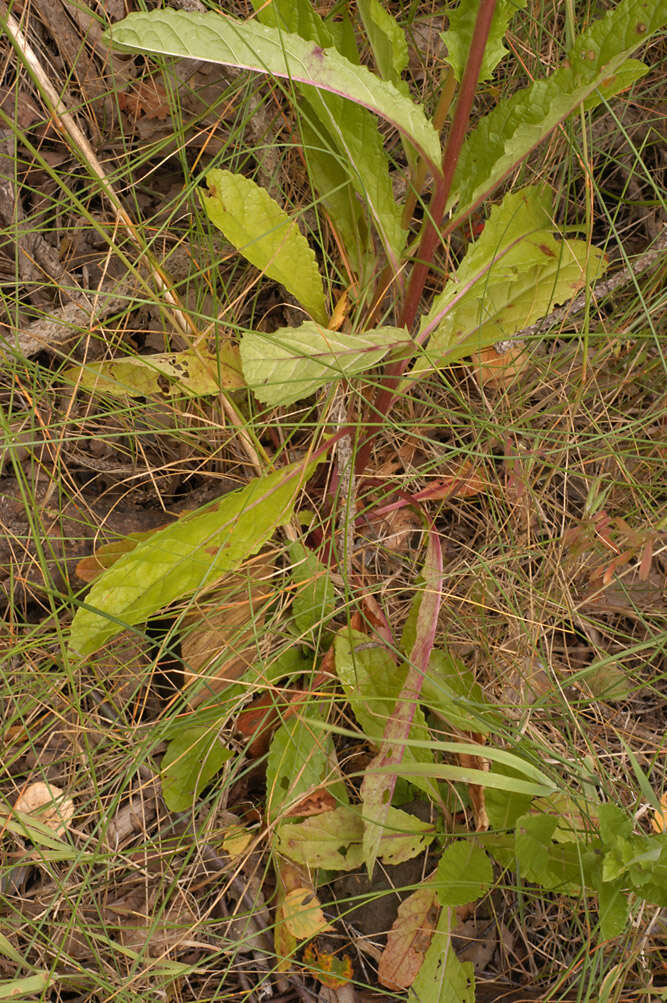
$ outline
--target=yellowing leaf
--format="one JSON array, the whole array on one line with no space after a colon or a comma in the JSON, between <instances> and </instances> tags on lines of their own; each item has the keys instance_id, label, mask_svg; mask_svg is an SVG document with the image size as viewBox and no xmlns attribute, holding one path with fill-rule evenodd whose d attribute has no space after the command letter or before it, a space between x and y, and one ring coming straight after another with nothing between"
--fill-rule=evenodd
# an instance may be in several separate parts
<instances>
[{"instance_id":1,"label":"yellowing leaf","mask_svg":"<svg viewBox=\"0 0 667 1003\"><path fill-rule=\"evenodd\" d=\"M304 940L333 929L327 922L318 899L312 889L304 887L294 889L285 896L282 905L283 918L288 931L298 940Z\"/></svg>"},{"instance_id":2,"label":"yellowing leaf","mask_svg":"<svg viewBox=\"0 0 667 1003\"><path fill-rule=\"evenodd\" d=\"M240 348L243 372L248 385L261 402L271 406L291 404L312 394L321 388L343 377L351 377L372 367L384 358L391 349L405 344L410 340L405 329L384 327L356 335L336 332L307 321L298 328L282 328L270 334L250 330L243 335Z\"/></svg>"},{"instance_id":3,"label":"yellowing leaf","mask_svg":"<svg viewBox=\"0 0 667 1003\"><path fill-rule=\"evenodd\" d=\"M105 393L121 397L159 395L163 397L179 393L200 396L216 394L222 389L232 390L244 387L238 349L230 345L220 345L217 356L191 351L125 357L69 368L64 375L91 393Z\"/></svg>"},{"instance_id":4,"label":"yellowing leaf","mask_svg":"<svg viewBox=\"0 0 667 1003\"><path fill-rule=\"evenodd\" d=\"M267 276L281 283L302 305L315 320L325 324L327 320L323 283L314 253L297 225L266 191L249 178L225 170L213 169L207 175L208 195L202 194L202 202L210 220L241 253Z\"/></svg>"},{"instance_id":5,"label":"yellowing leaf","mask_svg":"<svg viewBox=\"0 0 667 1003\"><path fill-rule=\"evenodd\" d=\"M127 626L145 622L153 614L175 600L183 598L216 582L226 573L236 570L245 558L257 552L270 537L277 526L290 519L303 480L310 474L300 465L293 465L252 480L243 488L226 494L211 504L188 514L141 542L97 579L82 606L77 610L71 628L70 650L81 655L89 654Z\"/></svg>"},{"instance_id":6,"label":"yellowing leaf","mask_svg":"<svg viewBox=\"0 0 667 1003\"><path fill-rule=\"evenodd\" d=\"M551 195L539 186L532 186L507 195L491 212L489 220L477 241L470 245L458 268L434 303L422 323L422 335L431 331L425 357L416 362L411 375L423 374L438 365L448 364L487 346L507 339L548 313L555 305L568 299L587 282L593 282L605 271L604 253L582 241L559 240L554 237L550 214Z\"/></svg>"}]
</instances>

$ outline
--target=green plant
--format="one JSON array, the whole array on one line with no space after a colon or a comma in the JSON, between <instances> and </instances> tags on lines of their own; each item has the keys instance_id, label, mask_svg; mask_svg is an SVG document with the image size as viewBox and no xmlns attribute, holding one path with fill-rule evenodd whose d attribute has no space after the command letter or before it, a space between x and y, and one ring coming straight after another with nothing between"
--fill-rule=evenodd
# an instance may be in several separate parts
<instances>
[{"instance_id":1,"label":"green plant","mask_svg":"<svg viewBox=\"0 0 667 1003\"><path fill-rule=\"evenodd\" d=\"M468 248L423 315L418 314L428 270L440 267L437 256L442 242L562 120L583 105L589 110L638 79L647 69L628 56L665 22L665 6L625 0L577 39L561 69L512 96L467 131L476 83L497 66L512 5L482 3L474 23L461 12L446 34L451 60L438 108L442 116L459 79L459 95L443 155L436 129L401 84L406 48L400 27L377 3L359 5L378 74L361 67L349 33L324 22L306 3L257 5L260 23L178 12L133 15L113 30L113 41L126 50L203 58L283 79L286 98L299 101L301 142L318 205L346 255L326 284L315 254L295 222L267 192L245 176L217 169L208 172L201 205L213 224L266 278L281 283L309 315L300 326L243 332L238 351L218 343L210 353L194 347L180 365L200 363L210 380L186 386L194 394L238 385L220 377L232 368L261 405L289 406L325 389L324 416L342 378L356 379L386 360L356 457L356 476L364 474L374 437L404 388L427 374L516 334L603 274L604 255L587 241L570 239L554 220L551 194L538 184L509 191L491 208L482 234ZM367 636L345 627L335 635L335 672L363 735L379 751L359 790L360 811L352 808L335 763L329 696L311 696L279 725L269 751L267 807L281 887L275 949L285 958L322 926L317 907L302 908L311 888L287 879L281 860L328 871L403 860L422 851L438 834L392 804L398 784L407 781L448 813L441 779L525 797L522 810L503 824L515 834L504 841L495 833L445 847L433 885L441 907L472 901L491 883L487 851L503 866L517 865L522 878L565 893L595 892L599 896L601 937L613 936L627 919L627 890L658 904L665 837L633 836L631 822L611 806L599 806L599 838L555 836L559 819L543 803L529 813L532 798L552 798L556 783L532 762L529 747L510 752L478 742L437 743L430 735L423 706L456 729L477 734L503 733L492 708L483 701L463 669L434 644L442 591L442 563L434 533L427 527L429 548L412 620L398 646L384 633L369 650ZM299 490L315 465L311 456L302 464L261 473L253 483L141 542L100 577L73 620L70 649L79 656L93 651L127 624L140 625L171 602L209 587L257 552L283 523L298 544L294 515ZM307 574L324 586L295 615L299 632L314 634L334 613L324 545L321 562ZM407 196L403 205L393 197L391 167L374 114L386 120L401 133ZM422 995L443 982L442 939L449 934L445 907L413 992ZM353 308L349 331L337 333L327 327L336 287L345 273ZM113 363L82 371L86 386L133 387L132 375L112 370ZM450 950L444 963L446 980L463 998L472 991L472 974ZM303 801L325 786L337 805L305 822L284 821L282 816L306 814ZM428 171L434 187L421 224L413 225L412 213ZM346 415L338 432L318 443L315 458L355 430ZM172 772L188 741L183 731L162 767ZM450 765L438 761L440 753L475 757L477 765ZM207 762L202 723L191 740L199 758ZM451 878L467 861L468 874L460 890ZM181 788L170 805L178 811L189 799ZM162 372L163 360L145 358L141 366ZM336 526L331 519L324 540L331 545ZM191 770L191 797L202 786ZM305 547L300 559L314 560Z\"/></svg>"}]
</instances>

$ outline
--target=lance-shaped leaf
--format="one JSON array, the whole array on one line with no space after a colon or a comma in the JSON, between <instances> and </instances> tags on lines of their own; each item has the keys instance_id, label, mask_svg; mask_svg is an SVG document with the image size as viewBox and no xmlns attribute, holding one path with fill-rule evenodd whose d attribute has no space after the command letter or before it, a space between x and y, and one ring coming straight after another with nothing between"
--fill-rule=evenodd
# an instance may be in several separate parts
<instances>
[{"instance_id":1,"label":"lance-shaped leaf","mask_svg":"<svg viewBox=\"0 0 667 1003\"><path fill-rule=\"evenodd\" d=\"M431 527L424 571L424 589L417 619L415 640L410 653L408 671L394 710L385 728L382 743L377 755L370 765L361 786L364 821L364 836L363 840L364 858L369 874L372 875L379 848L387 823L387 816L414 719L434 643L441 600L443 567L440 543L435 530Z\"/></svg>"},{"instance_id":2,"label":"lance-shaped leaf","mask_svg":"<svg viewBox=\"0 0 667 1003\"><path fill-rule=\"evenodd\" d=\"M208 586L226 573L237 569L245 558L257 552L272 535L276 527L290 519L302 483L310 473L300 465L292 465L252 481L242 489L228 493L213 503L189 514L140 542L97 579L85 601L76 612L71 629L70 650L81 655L89 654L127 626L142 623L165 606Z\"/></svg>"},{"instance_id":3,"label":"lance-shaped leaf","mask_svg":"<svg viewBox=\"0 0 667 1003\"><path fill-rule=\"evenodd\" d=\"M401 208L393 196L389 171L389 164L376 118L366 109L335 94L314 91L310 86L300 86L299 91L299 106L302 143L313 185L329 215L330 221L340 238L353 271L364 287L377 263L368 221L372 218L386 248L390 260L397 261L407 236L401 225ZM276 0L268 5L260 0L253 0L258 19L264 24L298 36L326 50L335 46L343 56L342 37L337 40L334 28L342 22L326 23L308 0ZM358 66L359 61L355 51L347 56Z\"/></svg>"},{"instance_id":4,"label":"lance-shaped leaf","mask_svg":"<svg viewBox=\"0 0 667 1003\"><path fill-rule=\"evenodd\" d=\"M615 86L628 86L628 71L624 64L630 55L667 22L667 2L663 0L623 0L578 37L565 62L547 78L539 80L503 101L479 123L464 143L455 173L448 209L458 204L462 215L488 195L500 180L580 104L588 99L587 108L598 101L616 94ZM649 70L640 63L634 63L635 79ZM448 225L455 226L459 217L455 214Z\"/></svg>"},{"instance_id":5,"label":"lance-shaped leaf","mask_svg":"<svg viewBox=\"0 0 667 1003\"><path fill-rule=\"evenodd\" d=\"M555 239L550 218L550 200L546 191L537 185L507 195L491 212L489 220L477 241L470 246L459 266L423 320L419 340L430 334L426 355L416 362L411 375L423 374L438 364L446 364L507 338L544 316L555 305L568 299L587 282L593 282L602 274L605 264L604 253L584 242Z\"/></svg>"},{"instance_id":6,"label":"lance-shaped leaf","mask_svg":"<svg viewBox=\"0 0 667 1003\"><path fill-rule=\"evenodd\" d=\"M327 316L323 284L314 253L297 225L264 189L248 178L225 170L213 169L207 175L208 194L202 193L202 202L210 220L243 256L270 278L281 283L298 301L315 320L326 324Z\"/></svg>"},{"instance_id":7,"label":"lance-shaped leaf","mask_svg":"<svg viewBox=\"0 0 667 1003\"><path fill-rule=\"evenodd\" d=\"M441 36L447 48L447 54L445 58L458 82L462 80L464 68L469 55L471 41L480 3L462 2L448 13L448 29ZM510 21L515 14L526 6L526 0L498 0L495 7L479 73L479 83L490 79L496 67L509 52L503 42Z\"/></svg>"},{"instance_id":8,"label":"lance-shaped leaf","mask_svg":"<svg viewBox=\"0 0 667 1003\"><path fill-rule=\"evenodd\" d=\"M368 39L371 45L377 67L383 79L392 81L397 87L405 92L406 85L401 79L401 75L408 65L409 59L408 47L404 32L394 18L382 5L379 0L358 0L358 7Z\"/></svg>"},{"instance_id":9,"label":"lance-shaped leaf","mask_svg":"<svg viewBox=\"0 0 667 1003\"><path fill-rule=\"evenodd\" d=\"M248 385L260 401L270 406L290 404L305 397L341 377L351 377L375 365L392 349L408 343L409 337L405 329L386 327L375 329L359 335L333 332L309 321L297 328L282 328L270 334L252 331L244 333L240 347L243 372Z\"/></svg>"},{"instance_id":10,"label":"lance-shaped leaf","mask_svg":"<svg viewBox=\"0 0 667 1003\"><path fill-rule=\"evenodd\" d=\"M397 699L405 683L407 667L395 663L389 650L378 641L372 641L365 635L350 629L344 629L335 638L335 664L337 674L356 719L369 740L379 745L396 706ZM407 772L413 785L424 791L429 797L437 799L439 795L438 786L430 777L429 771L435 769L425 717L420 707L416 707L409 737L422 745L406 747L401 772ZM417 776L417 767L423 767L424 771Z\"/></svg>"},{"instance_id":11,"label":"lance-shaped leaf","mask_svg":"<svg viewBox=\"0 0 667 1003\"><path fill-rule=\"evenodd\" d=\"M78 381L80 387L93 393L105 393L116 396L125 397L156 395L164 396L181 392L194 396L217 394L221 388L231 390L240 388L244 386L238 349L232 345L221 346L216 356L193 351L125 357L68 368L64 374L66 378Z\"/></svg>"},{"instance_id":12,"label":"lance-shaped leaf","mask_svg":"<svg viewBox=\"0 0 667 1003\"><path fill-rule=\"evenodd\" d=\"M113 44L127 51L152 52L240 67L284 78L341 96L369 109L395 126L435 168L440 158L440 138L420 107L403 95L389 82L380 80L364 67L356 66L332 48L324 48L300 37L253 21L244 22L212 12L203 13L172 10L160 10L148 13L136 12L113 26L111 33Z\"/></svg>"}]
</instances>

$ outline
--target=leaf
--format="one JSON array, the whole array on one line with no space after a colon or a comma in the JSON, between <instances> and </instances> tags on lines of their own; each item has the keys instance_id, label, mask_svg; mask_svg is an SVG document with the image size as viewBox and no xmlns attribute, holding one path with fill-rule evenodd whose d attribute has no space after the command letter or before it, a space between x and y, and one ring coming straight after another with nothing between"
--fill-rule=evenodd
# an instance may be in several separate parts
<instances>
[{"instance_id":1,"label":"leaf","mask_svg":"<svg viewBox=\"0 0 667 1003\"><path fill-rule=\"evenodd\" d=\"M627 926L629 915L629 904L627 895L619 883L609 883L601 882L598 891L600 931L600 937L604 940L610 940L622 934Z\"/></svg>"},{"instance_id":2,"label":"leaf","mask_svg":"<svg viewBox=\"0 0 667 1003\"><path fill-rule=\"evenodd\" d=\"M445 908L441 912L439 921L419 972L413 983L408 998L408 1003L475 1003L475 980L472 962L461 963L457 957L451 942L451 910Z\"/></svg>"},{"instance_id":3,"label":"leaf","mask_svg":"<svg viewBox=\"0 0 667 1003\"><path fill-rule=\"evenodd\" d=\"M258 633L264 621L266 607L272 598L276 586L270 580L275 571L274 565L264 553L244 563L240 570L227 576L208 602L194 605L181 621L181 657L183 664L183 688L188 687L187 698L190 706L194 707L227 687L226 702L231 703L229 685L249 670L254 663L260 661L258 646ZM254 674L265 681L267 676L261 669Z\"/></svg>"},{"instance_id":4,"label":"leaf","mask_svg":"<svg viewBox=\"0 0 667 1003\"><path fill-rule=\"evenodd\" d=\"M493 881L493 873L491 863L486 853L478 846L470 840L457 840L449 845L444 851L438 865L436 877L434 883L440 903L444 906L459 906L475 901L488 891Z\"/></svg>"},{"instance_id":5,"label":"leaf","mask_svg":"<svg viewBox=\"0 0 667 1003\"><path fill-rule=\"evenodd\" d=\"M555 887L560 879L550 868L549 851L553 834L557 826L557 819L553 816L528 814L517 819L515 835L515 850L520 872L525 879L541 884L545 887Z\"/></svg>"},{"instance_id":6,"label":"leaf","mask_svg":"<svg viewBox=\"0 0 667 1003\"><path fill-rule=\"evenodd\" d=\"M304 796L319 788L328 780L337 780L337 765L331 734L317 730L301 716L294 716L283 722L276 732L270 746L266 775L267 801L267 814L270 822L289 811L290 807L303 800ZM311 701L307 706L317 721L324 721L324 701Z\"/></svg>"},{"instance_id":7,"label":"leaf","mask_svg":"<svg viewBox=\"0 0 667 1003\"><path fill-rule=\"evenodd\" d=\"M391 990L400 991L411 986L423 963L425 954L431 941L438 913L437 899L434 888L430 884L416 890L400 904L397 915L387 936L386 945L380 957L378 969L378 983Z\"/></svg>"},{"instance_id":8,"label":"leaf","mask_svg":"<svg viewBox=\"0 0 667 1003\"><path fill-rule=\"evenodd\" d=\"M457 81L461 82L470 50L470 45L480 3L461 0L458 6L448 13L449 28L440 35L447 48L447 55L445 60L451 68ZM508 53L503 41L510 21L517 12L526 7L526 0L498 0L494 12L484 51L478 79L480 83L490 79L496 67Z\"/></svg>"},{"instance_id":9,"label":"leaf","mask_svg":"<svg viewBox=\"0 0 667 1003\"><path fill-rule=\"evenodd\" d=\"M667 791L663 793L663 794L660 800L660 808L655 811L651 821L651 826L654 833L663 833L667 832Z\"/></svg>"},{"instance_id":10,"label":"leaf","mask_svg":"<svg viewBox=\"0 0 667 1003\"><path fill-rule=\"evenodd\" d=\"M408 87L401 79L401 75L408 65L409 57L407 42L403 31L394 18L382 5L378 0L358 0L357 6L373 53L378 70L383 79L391 81L400 89Z\"/></svg>"},{"instance_id":11,"label":"leaf","mask_svg":"<svg viewBox=\"0 0 667 1003\"><path fill-rule=\"evenodd\" d=\"M319 389L342 377L351 377L376 365L391 349L409 342L409 337L404 329L383 327L358 335L334 332L307 321L298 328L282 328L270 334L250 330L243 335L240 348L244 376L249 386L261 402L271 406L291 404L312 394Z\"/></svg>"},{"instance_id":12,"label":"leaf","mask_svg":"<svg viewBox=\"0 0 667 1003\"><path fill-rule=\"evenodd\" d=\"M311 888L296 888L289 892L285 897L282 904L282 912L284 921L289 933L298 940L302 940L310 938L333 929L331 925L327 922L317 897Z\"/></svg>"},{"instance_id":13,"label":"leaf","mask_svg":"<svg viewBox=\"0 0 667 1003\"><path fill-rule=\"evenodd\" d=\"M611 96L615 75L621 71L627 58L667 21L667 3L663 0L621 0L606 15L580 34L563 64L547 78L539 80L503 101L480 122L465 141L458 161L447 211L458 203L460 215L452 214L450 225L455 226L462 215L488 195L501 179L582 102L589 98L589 108L598 103L595 91L606 85L605 97ZM621 86L627 82L621 72Z\"/></svg>"},{"instance_id":14,"label":"leaf","mask_svg":"<svg viewBox=\"0 0 667 1003\"><path fill-rule=\"evenodd\" d=\"M353 979L354 969L351 957L345 954L337 955L320 949L315 941L305 947L303 958L303 964L308 966L308 973L330 989L337 989L345 985Z\"/></svg>"},{"instance_id":15,"label":"leaf","mask_svg":"<svg viewBox=\"0 0 667 1003\"><path fill-rule=\"evenodd\" d=\"M259 73L280 77L339 95L369 109L395 126L433 164L438 164L440 157L440 139L420 107L398 92L393 85L376 77L364 67L354 65L332 48L323 48L298 36L252 21L244 22L212 12L203 13L161 9L150 13L135 12L113 26L110 33L113 44L126 51L152 52L246 68Z\"/></svg>"},{"instance_id":16,"label":"leaf","mask_svg":"<svg viewBox=\"0 0 667 1003\"><path fill-rule=\"evenodd\" d=\"M361 791L364 819L364 859L370 876L374 867L402 761L406 754L406 741L410 736L413 721L417 712L422 713L418 704L435 637L441 600L443 567L439 537L431 526L428 536L429 541L423 574L424 586L418 613L414 642L409 655L408 670L394 709L385 727L378 754L371 763L362 782Z\"/></svg>"},{"instance_id":17,"label":"leaf","mask_svg":"<svg viewBox=\"0 0 667 1003\"><path fill-rule=\"evenodd\" d=\"M310 87L300 86L299 91L299 106L304 149L308 157L308 166L314 187L318 191L362 286L370 279L375 256L363 206L367 206L389 256L395 268L405 243L406 234L401 222L401 208L393 197L388 161L377 122L370 112L336 94L313 91ZM268 25L278 26L326 50L335 47L343 57L343 36L334 29L343 26L341 22L324 22L307 0L294 1L277 3L255 3L259 20ZM355 66L359 64L356 47L347 57Z\"/></svg>"},{"instance_id":18,"label":"leaf","mask_svg":"<svg viewBox=\"0 0 667 1003\"><path fill-rule=\"evenodd\" d=\"M112 360L71 367L64 372L65 378L78 382L80 387L92 393L105 393L121 397L158 395L162 397L180 393L198 396L217 394L221 389L234 390L244 387L238 349L230 345L220 345L217 355L188 351L119 358Z\"/></svg>"},{"instance_id":19,"label":"leaf","mask_svg":"<svg viewBox=\"0 0 667 1003\"><path fill-rule=\"evenodd\" d=\"M587 282L594 282L604 270L604 255L599 249L590 247L583 241L557 240L552 233L549 212L550 196L541 186L532 186L505 196L502 202L492 209L489 220L477 241L470 246L459 266L422 321L422 338L430 331L427 359L417 359L411 376L420 375L438 365L447 364L515 334L549 312L554 305L568 299Z\"/></svg>"},{"instance_id":20,"label":"leaf","mask_svg":"<svg viewBox=\"0 0 667 1003\"><path fill-rule=\"evenodd\" d=\"M233 753L222 745L218 737L217 729L205 726L185 726L182 730L168 745L162 760L161 771L162 793L168 808L174 812L182 812L191 809L195 800L224 763L233 757Z\"/></svg>"},{"instance_id":21,"label":"leaf","mask_svg":"<svg viewBox=\"0 0 667 1003\"><path fill-rule=\"evenodd\" d=\"M63 836L69 828L75 813L74 802L65 796L64 791L54 785L38 781L29 785L22 790L14 805L14 811L20 815L29 815L31 821L39 821L59 837Z\"/></svg>"},{"instance_id":22,"label":"leaf","mask_svg":"<svg viewBox=\"0 0 667 1003\"><path fill-rule=\"evenodd\" d=\"M278 826L276 847L279 852L295 862L311 869L322 868L335 871L352 871L360 867L363 862L363 852L362 843L364 828L362 813L358 807L341 805L334 809L311 817L297 823L289 822L282 823ZM433 826L402 810L392 807L388 810L377 854L384 863L394 865L414 858L424 851L434 837Z\"/></svg>"},{"instance_id":23,"label":"leaf","mask_svg":"<svg viewBox=\"0 0 667 1003\"><path fill-rule=\"evenodd\" d=\"M300 634L317 633L322 627L335 613L335 590L328 569L298 540L289 545L289 554L292 562L291 575L297 589L292 605L292 611L296 627Z\"/></svg>"},{"instance_id":24,"label":"leaf","mask_svg":"<svg viewBox=\"0 0 667 1003\"><path fill-rule=\"evenodd\" d=\"M209 195L201 194L202 202L210 220L243 256L270 278L282 284L319 323L327 324L327 314L323 284L315 255L297 225L266 191L249 178L225 170L213 169L206 176Z\"/></svg>"},{"instance_id":25,"label":"leaf","mask_svg":"<svg viewBox=\"0 0 667 1003\"><path fill-rule=\"evenodd\" d=\"M290 519L300 487L310 473L297 463L251 481L243 488L226 494L211 504L188 514L139 543L96 580L85 602L77 610L71 627L70 652L88 655L127 626L141 623L173 601L189 595L210 585L224 574L236 570L245 558L258 551L271 536L277 526Z\"/></svg>"},{"instance_id":26,"label":"leaf","mask_svg":"<svg viewBox=\"0 0 667 1003\"><path fill-rule=\"evenodd\" d=\"M396 705L396 701L405 681L407 670L406 666L397 666L388 650L378 643L369 640L367 636L350 629L343 629L337 636L334 643L336 672L355 716L366 737L377 744L381 741L386 726ZM437 785L428 777L414 777L413 764L420 764L429 770L433 765L433 755L429 748L407 748L404 754L400 775L410 774L412 783L431 797L440 797ZM416 707L410 737L430 743L430 737L422 710Z\"/></svg>"}]
</instances>

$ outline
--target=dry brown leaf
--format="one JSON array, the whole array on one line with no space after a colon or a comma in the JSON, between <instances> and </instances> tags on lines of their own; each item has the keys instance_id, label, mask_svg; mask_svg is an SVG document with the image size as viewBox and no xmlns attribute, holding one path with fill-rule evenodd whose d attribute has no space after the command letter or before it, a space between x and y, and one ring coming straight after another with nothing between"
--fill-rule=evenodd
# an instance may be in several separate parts
<instances>
[{"instance_id":1,"label":"dry brown leaf","mask_svg":"<svg viewBox=\"0 0 667 1003\"><path fill-rule=\"evenodd\" d=\"M241 571L227 576L211 601L198 607L185 617L181 651L184 667L184 687L191 687L199 680L206 680L206 686L199 687L190 697L191 706L195 706L239 678L257 658L256 632L264 620L264 606L274 593L270 580L275 568L267 555L261 554L247 562Z\"/></svg>"},{"instance_id":2,"label":"dry brown leaf","mask_svg":"<svg viewBox=\"0 0 667 1003\"><path fill-rule=\"evenodd\" d=\"M15 803L14 810L28 814L42 822L55 832L56 836L62 836L67 830L74 816L75 810L73 801L65 796L64 792L58 787L42 782L35 782L24 789Z\"/></svg>"},{"instance_id":3,"label":"dry brown leaf","mask_svg":"<svg viewBox=\"0 0 667 1003\"><path fill-rule=\"evenodd\" d=\"M659 833L667 832L667 790L660 799L661 809L655 811L652 820L651 825L654 832Z\"/></svg>"},{"instance_id":4,"label":"dry brown leaf","mask_svg":"<svg viewBox=\"0 0 667 1003\"><path fill-rule=\"evenodd\" d=\"M395 920L388 934L385 948L380 958L378 970L378 977L380 984L391 990L398 991L408 989L419 972L432 938L439 912L436 893L433 888L427 886L418 889L400 904Z\"/></svg>"},{"instance_id":5,"label":"dry brown leaf","mask_svg":"<svg viewBox=\"0 0 667 1003\"><path fill-rule=\"evenodd\" d=\"M504 389L511 385L519 374L523 372L530 364L530 355L525 344L519 343L510 347L507 351L501 353L492 345L473 355L472 360L479 383L485 387L496 389Z\"/></svg>"},{"instance_id":6,"label":"dry brown leaf","mask_svg":"<svg viewBox=\"0 0 667 1003\"><path fill-rule=\"evenodd\" d=\"M489 827L489 820L485 804L485 794L484 787L474 784L469 784L468 789L474 813L476 831L487 831ZM465 753L458 753L457 758L463 768L481 770L488 772L490 767L488 759L478 756ZM485 740L483 735L476 733L471 733L470 740L482 744Z\"/></svg>"}]
</instances>

